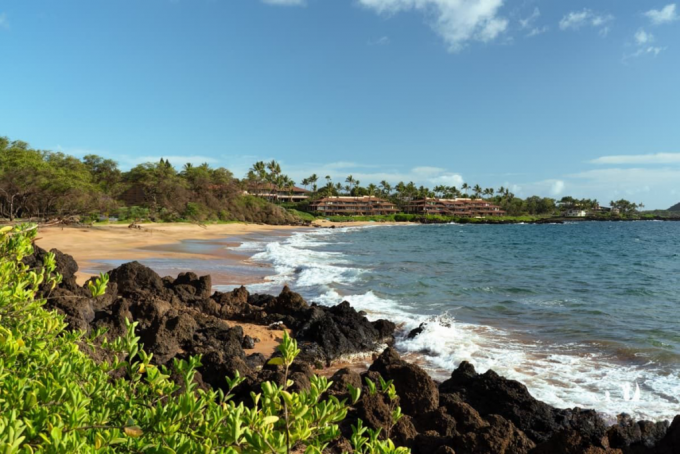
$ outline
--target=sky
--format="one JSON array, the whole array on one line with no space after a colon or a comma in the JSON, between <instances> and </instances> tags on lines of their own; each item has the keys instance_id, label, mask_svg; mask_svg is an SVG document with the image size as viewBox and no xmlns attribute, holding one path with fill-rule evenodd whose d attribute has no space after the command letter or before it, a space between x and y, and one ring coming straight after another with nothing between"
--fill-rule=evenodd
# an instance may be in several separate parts
<instances>
[{"instance_id":1,"label":"sky","mask_svg":"<svg viewBox=\"0 0 680 454\"><path fill-rule=\"evenodd\" d=\"M590 197L605 203L621 197L662 210L680 201L680 4L662 0L121 0L0 0L0 136L26 141L34 147L80 155L94 153L115 159L123 169L165 157L178 166L188 162L227 167L241 178L254 161L276 159L297 182L313 173L342 182L349 173L362 183L411 181L429 186L475 184L485 187L509 187L517 196Z\"/></svg>"}]
</instances>

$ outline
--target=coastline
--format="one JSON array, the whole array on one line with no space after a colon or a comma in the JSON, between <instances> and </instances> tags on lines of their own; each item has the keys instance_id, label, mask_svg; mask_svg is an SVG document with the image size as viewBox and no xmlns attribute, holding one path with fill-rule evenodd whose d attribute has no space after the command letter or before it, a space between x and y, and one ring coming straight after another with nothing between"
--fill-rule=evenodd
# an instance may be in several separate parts
<instances>
[{"instance_id":1,"label":"coastline","mask_svg":"<svg viewBox=\"0 0 680 454\"><path fill-rule=\"evenodd\" d=\"M559 405L562 398L569 397L568 387L560 387L560 392L548 400L546 392L555 393L540 373L558 366L557 377L565 377L574 366L570 361L577 361L579 367L588 369L587 377L596 376L603 365L589 357L591 350L585 350L578 354L566 350L544 351L536 344L513 331L504 331L502 326L490 324L488 328L456 319L456 330L444 329L453 321L443 318L440 323L420 314L404 319L401 314L392 313L392 306L381 310L382 304L392 305L393 301L381 299L365 288L357 292L353 279L361 272L360 267L335 262L338 252L327 253L315 249L315 241L323 245L327 235L335 236L358 228L366 234L373 232L373 240L386 235L378 229L360 229L367 226L376 227L393 225L389 223L368 222L358 223L337 223L323 222L322 227L334 227L338 230L289 227L273 229L267 226L227 225L209 232L192 225L181 224L161 240L157 234L153 244L131 251L131 244L115 245L119 253L122 247L124 261L139 259L162 276L172 274L155 268L164 262L174 262L177 270L212 276L213 290L225 292L244 285L253 293L276 294L284 284L291 283L307 300L330 306L347 299L357 311L366 311L370 320L385 318L400 325L399 350L403 358L420 366L438 380L444 380L455 363L467 359L483 369L500 367L502 375L520 381L535 391L542 387L537 395L553 405ZM603 370L619 371L612 383L635 383L638 373L636 368L618 369L625 364L615 360ZM333 366L329 373L344 365L355 370L364 370L370 363L370 355L343 359L348 361ZM446 355L432 355L427 352L434 336L445 336L437 342L448 342ZM576 404L590 408L603 398L604 393L589 393L580 395ZM422 322L431 326L422 338L405 340L405 334ZM308 291L315 282L324 285L344 284L344 289L315 294L316 290ZM514 354L523 357L502 366L495 364L506 352L508 344ZM129 229L116 225L113 235L118 239L123 238ZM100 248L92 263L97 264L96 260L109 254L110 250ZM461 342L467 343L478 355L464 353L467 347L459 352ZM249 269L247 277L233 274L239 268ZM565 352L564 360L558 360L552 354ZM588 380L579 382L587 392L590 388ZM497 336L511 335L512 342L504 341ZM253 227L241 235L228 235L244 231L243 227ZM207 263L215 263L213 270L202 266ZM150 262L144 257L157 257L157 262ZM232 279L223 283L221 274ZM74 235L64 228L66 237ZM151 225L163 229L166 224ZM618 407L618 402L605 407ZM303 287L293 284L304 281ZM608 411L609 418L617 414ZM644 394L652 391L643 387ZM66 254L73 251L61 248Z\"/></svg>"},{"instance_id":2,"label":"coastline","mask_svg":"<svg viewBox=\"0 0 680 454\"><path fill-rule=\"evenodd\" d=\"M197 354L203 355L203 364L196 382L201 387L223 388L225 376L238 371L248 379L235 393L237 399L248 399L251 391L258 390L262 381L279 380L280 369L268 364L283 324L295 334L301 350L290 377L297 389L305 389L313 373L332 374L331 380L339 385L329 391L340 399L347 397L346 384L360 386L368 377L376 384L379 375L395 384L404 422L392 427L390 410L365 387L353 413L375 429L392 428L396 444L411 448L414 454L452 451L479 454L494 452L501 454L672 454L680 433L680 416L673 423L636 420L624 414L611 426L594 411L576 407L554 407L534 397L521 382L503 377L492 370L482 373L465 361L451 370L450 378L437 383L419 365L390 347L394 343L397 325L388 319L370 321L346 302L330 307L310 305L298 294L285 287L279 295L250 294L244 287L227 293L211 291L209 279L187 273L174 280L166 280L142 265L133 263L121 266L110 274L112 286L94 307L90 298L73 299L87 291L75 284L73 258L59 253L58 268L65 276L56 295L49 300L50 306L63 312L70 327L87 330L94 326L88 308L97 312L96 324L116 333L123 329L123 320L130 317L139 322L138 334L148 341L145 346L157 365L171 364L174 359ZM254 350L249 327L260 330L261 351ZM349 355L370 367L352 370L353 364L342 363ZM37 261L45 251L38 251L32 259ZM379 354L377 347L389 346Z\"/></svg>"},{"instance_id":3,"label":"coastline","mask_svg":"<svg viewBox=\"0 0 680 454\"><path fill-rule=\"evenodd\" d=\"M240 244L239 237L256 234L272 236L284 235L305 227L293 226L275 226L252 224L226 224L210 225L203 228L194 224L171 223L167 224L141 224L141 229L131 229L126 225L110 225L86 227L41 227L36 243L45 250L57 249L74 257L80 267L77 277L78 283L82 284L95 273L86 271L100 268L98 261L104 260L129 261L149 259L190 259L199 261L212 260L224 260L234 262L242 262L248 257L232 252L225 246L236 246ZM220 240L224 241L210 250L198 252L194 252L178 247L182 242L188 240L215 241ZM235 241L225 241L233 237Z\"/></svg>"},{"instance_id":4,"label":"coastline","mask_svg":"<svg viewBox=\"0 0 680 454\"><path fill-rule=\"evenodd\" d=\"M228 272L221 274L210 269L214 284L250 284L262 282L264 276L257 276L256 270L265 266L248 261L250 254L237 253L234 249L254 236L270 239L289 235L297 231L319 228L354 227L391 225L396 223L354 222L350 224L318 220L310 226L280 226L256 224L237 223L208 225L204 227L187 223L140 224L140 229L132 229L124 224L96 225L88 227L62 226L40 227L36 244L47 250L57 249L74 257L80 268L76 276L79 285L100 271L105 271L102 261L118 262L151 259L169 260L173 259L194 260L197 264L204 261L220 261L224 267L237 266L253 271L253 275L249 277L247 271L236 276L230 276ZM182 247L182 243L191 241L205 242L201 251L192 250L191 246ZM203 271L199 265L197 270L185 269L181 271ZM239 282L233 282L232 278L237 278Z\"/></svg>"}]
</instances>

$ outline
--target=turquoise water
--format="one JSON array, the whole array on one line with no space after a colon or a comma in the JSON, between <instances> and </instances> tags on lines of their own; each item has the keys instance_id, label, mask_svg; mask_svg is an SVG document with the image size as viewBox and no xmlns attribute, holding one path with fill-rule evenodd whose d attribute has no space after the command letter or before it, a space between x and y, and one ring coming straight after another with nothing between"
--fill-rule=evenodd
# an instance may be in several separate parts
<instances>
[{"instance_id":1,"label":"turquoise water","mask_svg":"<svg viewBox=\"0 0 680 454\"><path fill-rule=\"evenodd\" d=\"M586 222L560 225L447 225L328 229L302 232L274 242L246 242L238 248L255 252L252 260L272 264L275 272L265 283L250 290L276 292L286 282L311 301L332 305L346 298L357 308L368 312L370 318L386 317L400 323L402 336L396 345L403 353L419 357L434 377L444 379L463 360L469 360L481 371L491 368L508 377L523 381L535 396L559 407L583 406L596 409L610 416L624 411L639 417L655 419L670 418L680 411L680 223L661 222L611 223ZM404 335L423 322L427 324L424 333L410 341Z\"/></svg>"}]
</instances>

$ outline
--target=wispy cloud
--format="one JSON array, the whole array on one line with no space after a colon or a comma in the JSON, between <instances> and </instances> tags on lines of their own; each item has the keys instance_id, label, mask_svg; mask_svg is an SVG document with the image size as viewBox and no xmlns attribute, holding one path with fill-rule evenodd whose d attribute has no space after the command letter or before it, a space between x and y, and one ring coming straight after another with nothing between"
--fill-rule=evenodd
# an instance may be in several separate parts
<instances>
[{"instance_id":1,"label":"wispy cloud","mask_svg":"<svg viewBox=\"0 0 680 454\"><path fill-rule=\"evenodd\" d=\"M271 5L282 6L302 6L306 5L306 1L304 0L261 0L263 3Z\"/></svg>"},{"instance_id":2,"label":"wispy cloud","mask_svg":"<svg viewBox=\"0 0 680 454\"><path fill-rule=\"evenodd\" d=\"M651 43L654 41L654 37L651 33L647 33L645 30L641 29L635 33L634 37L636 44L641 45L646 45Z\"/></svg>"},{"instance_id":3,"label":"wispy cloud","mask_svg":"<svg viewBox=\"0 0 680 454\"><path fill-rule=\"evenodd\" d=\"M577 30L587 26L600 29L600 34L606 35L609 31L607 24L613 21L615 17L610 14L602 14L596 13L589 9L584 9L581 11L574 11L570 12L561 19L559 23L559 28L564 31L569 30Z\"/></svg>"},{"instance_id":4,"label":"wispy cloud","mask_svg":"<svg viewBox=\"0 0 680 454\"><path fill-rule=\"evenodd\" d=\"M545 33L549 30L549 26L535 26L534 23L540 18L541 14L539 8L535 7L531 15L530 15L525 18L521 18L518 20L520 28L520 30L528 30L525 35L527 37L534 37Z\"/></svg>"},{"instance_id":5,"label":"wispy cloud","mask_svg":"<svg viewBox=\"0 0 680 454\"><path fill-rule=\"evenodd\" d=\"M0 13L0 29L9 29L9 22L6 13Z\"/></svg>"},{"instance_id":6,"label":"wispy cloud","mask_svg":"<svg viewBox=\"0 0 680 454\"><path fill-rule=\"evenodd\" d=\"M527 17L523 19L519 19L520 27L522 29L526 29L530 27L533 23L534 21L538 19L541 15L539 8L536 7L530 16Z\"/></svg>"},{"instance_id":7,"label":"wispy cloud","mask_svg":"<svg viewBox=\"0 0 680 454\"><path fill-rule=\"evenodd\" d=\"M530 30L526 35L526 37L534 37L540 35L549 31L549 27L548 26L545 26L541 27L536 27Z\"/></svg>"},{"instance_id":8,"label":"wispy cloud","mask_svg":"<svg viewBox=\"0 0 680 454\"><path fill-rule=\"evenodd\" d=\"M600 157L589 162L596 164L621 165L624 164L680 164L680 153L657 153L655 154L623 155L613 155Z\"/></svg>"},{"instance_id":9,"label":"wispy cloud","mask_svg":"<svg viewBox=\"0 0 680 454\"><path fill-rule=\"evenodd\" d=\"M487 43L494 40L506 31L509 21L499 14L505 0L362 0L358 0L359 4L382 15L391 15L402 12L417 11L423 14L428 18L431 28L444 40L450 52L458 52L474 41Z\"/></svg>"},{"instance_id":10,"label":"wispy cloud","mask_svg":"<svg viewBox=\"0 0 680 454\"><path fill-rule=\"evenodd\" d=\"M633 36L634 42L638 49L629 54L625 54L623 57L623 63L630 59L647 56L651 56L656 57L667 48L651 45L655 41L655 37L652 34L647 32L643 29L639 29Z\"/></svg>"},{"instance_id":11,"label":"wispy cloud","mask_svg":"<svg viewBox=\"0 0 680 454\"><path fill-rule=\"evenodd\" d=\"M655 25L659 25L668 23L676 21L680 19L680 17L677 13L676 8L676 4L668 4L663 8L659 10L653 9L646 12L643 14Z\"/></svg>"},{"instance_id":12,"label":"wispy cloud","mask_svg":"<svg viewBox=\"0 0 680 454\"><path fill-rule=\"evenodd\" d=\"M391 41L389 37L387 36L383 36L375 40L372 40L368 41L368 45L375 46L384 46L389 45Z\"/></svg>"}]
</instances>

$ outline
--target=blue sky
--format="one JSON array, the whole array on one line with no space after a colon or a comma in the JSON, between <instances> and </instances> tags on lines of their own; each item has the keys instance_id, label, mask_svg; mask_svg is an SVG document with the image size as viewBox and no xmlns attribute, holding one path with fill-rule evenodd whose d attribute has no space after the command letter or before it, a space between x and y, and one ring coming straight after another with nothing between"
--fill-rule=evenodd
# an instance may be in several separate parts
<instances>
[{"instance_id":1,"label":"blue sky","mask_svg":"<svg viewBox=\"0 0 680 454\"><path fill-rule=\"evenodd\" d=\"M412 180L419 184L475 184L510 187L519 195L595 197L604 202L621 197L644 203L650 208L666 208L680 199L680 5L662 1L616 0L580 1L514 0L59 0L0 0L0 134L30 142L33 146L81 155L92 152L116 159L123 168L164 156L179 165L187 161L226 166L241 177L255 159L277 159L297 181L313 172L341 179L351 173L362 182Z\"/></svg>"}]
</instances>

